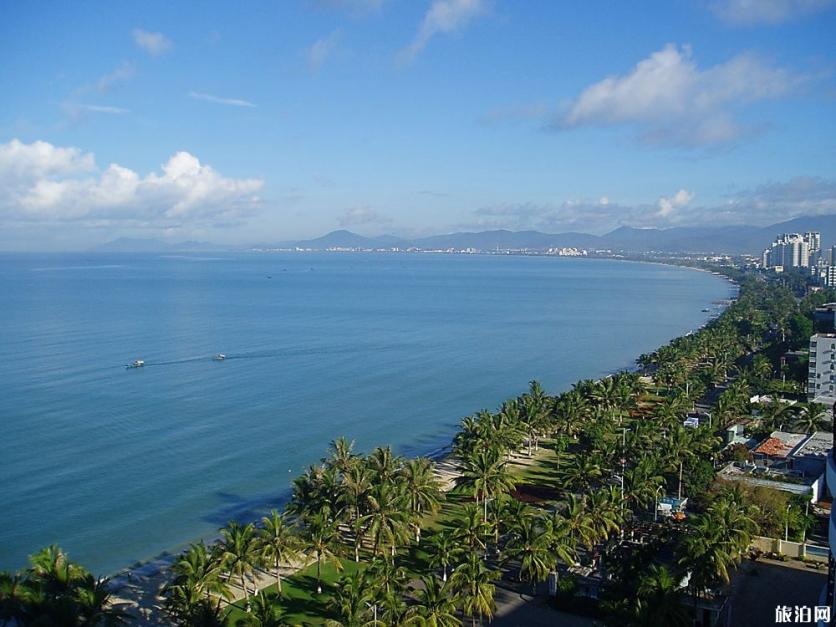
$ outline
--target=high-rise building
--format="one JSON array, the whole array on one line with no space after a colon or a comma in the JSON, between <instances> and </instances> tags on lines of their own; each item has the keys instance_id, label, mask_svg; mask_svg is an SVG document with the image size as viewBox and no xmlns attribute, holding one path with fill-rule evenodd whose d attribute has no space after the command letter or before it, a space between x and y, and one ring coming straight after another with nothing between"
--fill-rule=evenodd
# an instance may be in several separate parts
<instances>
[{"instance_id":1,"label":"high-rise building","mask_svg":"<svg viewBox=\"0 0 836 627\"><path fill-rule=\"evenodd\" d=\"M770 247L763 252L762 263L764 268L806 268L818 264L821 257L821 238L819 232L808 232L802 235L798 233L782 234L777 237Z\"/></svg>"},{"instance_id":2,"label":"high-rise building","mask_svg":"<svg viewBox=\"0 0 836 627\"><path fill-rule=\"evenodd\" d=\"M817 333L810 338L809 353L809 365L807 394L808 400L829 405L836 403L836 333Z\"/></svg>"}]
</instances>

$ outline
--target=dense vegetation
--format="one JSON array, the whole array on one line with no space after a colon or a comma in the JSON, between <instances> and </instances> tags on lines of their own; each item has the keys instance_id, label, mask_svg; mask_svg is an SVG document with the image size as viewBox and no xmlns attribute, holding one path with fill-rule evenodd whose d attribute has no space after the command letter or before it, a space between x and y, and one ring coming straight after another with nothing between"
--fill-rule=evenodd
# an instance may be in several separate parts
<instances>
[{"instance_id":1,"label":"dense vegetation","mask_svg":"<svg viewBox=\"0 0 836 627\"><path fill-rule=\"evenodd\" d=\"M554 572L559 582L558 605L569 607L577 577L569 570L578 564L607 570L599 606L591 610L616 625L688 625L692 609L679 585L687 575L690 599L709 598L729 580L756 533L805 532L810 525L797 500L714 480L717 462L747 456L745 451L723 448L724 428L749 415L752 394L799 395L807 369L787 367L780 358L787 350L805 346L812 331L811 312L816 304L836 298L831 292L798 298L790 284L726 268L740 286L739 298L709 325L638 359L643 372L624 372L596 381L581 381L565 392L551 397L533 380L526 392L497 409L465 417L454 440L455 485L448 491L428 458L405 459L382 447L362 456L343 438L333 441L327 456L297 479L286 511L272 511L257 524L232 522L221 530L221 539L212 545L194 544L177 559L163 594L169 619L178 625L273 625L294 624L451 626L492 617L496 582L504 577L531 594ZM17 579L3 575L2 617L17 617L23 625L38 611L43 588L34 568L22 577L32 589L16 588ZM758 433L786 424L805 432L822 428L822 408L802 403L791 405L775 401L764 407ZM655 522L655 502L663 495L688 496L691 504L688 520ZM711 419L692 429L682 424L698 402L711 404ZM53 624L105 624L103 617ZM68 603L79 603L77 592L61 592Z\"/></svg>"}]
</instances>

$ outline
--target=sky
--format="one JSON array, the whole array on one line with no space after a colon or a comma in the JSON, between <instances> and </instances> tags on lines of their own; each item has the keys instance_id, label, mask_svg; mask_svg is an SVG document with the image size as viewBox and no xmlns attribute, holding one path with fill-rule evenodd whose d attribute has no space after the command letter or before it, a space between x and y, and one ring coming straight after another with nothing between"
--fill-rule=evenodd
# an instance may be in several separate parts
<instances>
[{"instance_id":1,"label":"sky","mask_svg":"<svg viewBox=\"0 0 836 627\"><path fill-rule=\"evenodd\" d=\"M300 0L296 2L0 2L0 250L82 250L119 237L256 245L313 237L342 227L365 235L393 234L404 237L499 228L602 234L620 226L651 227L739 224L767 225L802 215L836 214L836 0L676 0L632 2L526 0Z\"/></svg>"}]
</instances>

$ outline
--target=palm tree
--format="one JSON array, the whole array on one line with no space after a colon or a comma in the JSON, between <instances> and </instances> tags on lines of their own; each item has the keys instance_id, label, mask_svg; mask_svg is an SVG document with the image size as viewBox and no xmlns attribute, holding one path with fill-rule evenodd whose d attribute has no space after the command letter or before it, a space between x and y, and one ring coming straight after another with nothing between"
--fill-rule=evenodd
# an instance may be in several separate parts
<instances>
[{"instance_id":1,"label":"palm tree","mask_svg":"<svg viewBox=\"0 0 836 627\"><path fill-rule=\"evenodd\" d=\"M562 512L556 512L552 515L553 531L560 535L564 533L571 538L573 545L581 543L590 548L594 543L596 533L586 506L585 498L579 498L572 494L567 497L566 506Z\"/></svg>"},{"instance_id":2,"label":"palm tree","mask_svg":"<svg viewBox=\"0 0 836 627\"><path fill-rule=\"evenodd\" d=\"M804 403L798 412L793 424L794 428L801 430L806 433L811 433L818 431L825 430L829 423L827 417L825 405L817 403Z\"/></svg>"},{"instance_id":3,"label":"palm tree","mask_svg":"<svg viewBox=\"0 0 836 627\"><path fill-rule=\"evenodd\" d=\"M532 585L532 594L536 594L536 585L538 581L543 581L555 565L555 558L551 549L553 542L551 527L547 520L533 516L528 516L522 520L518 526L512 530L511 535L506 546L509 558L519 561L519 581L530 580Z\"/></svg>"},{"instance_id":4,"label":"palm tree","mask_svg":"<svg viewBox=\"0 0 836 627\"><path fill-rule=\"evenodd\" d=\"M387 483L393 480L396 475L401 464L401 459L392 455L391 447L384 448L378 447L368 456L367 461L370 468L380 483Z\"/></svg>"},{"instance_id":5,"label":"palm tree","mask_svg":"<svg viewBox=\"0 0 836 627\"><path fill-rule=\"evenodd\" d=\"M406 615L405 625L419 627L457 627L461 626L461 621L457 616L457 595L451 590L451 585L441 582L436 577L422 577L423 587L417 592L417 603L409 608Z\"/></svg>"},{"instance_id":6,"label":"palm tree","mask_svg":"<svg viewBox=\"0 0 836 627\"><path fill-rule=\"evenodd\" d=\"M471 553L475 553L477 550L486 548L485 538L488 532L488 525L481 519L481 514L478 508L472 505L466 505L463 510L463 516L454 532L454 538L459 544L464 546Z\"/></svg>"},{"instance_id":7,"label":"palm tree","mask_svg":"<svg viewBox=\"0 0 836 627\"><path fill-rule=\"evenodd\" d=\"M682 606L677 588L677 583L666 566L651 564L646 573L640 579L637 593L636 616L640 625L650 627L661 625L668 627L689 627L692 623L690 613Z\"/></svg>"},{"instance_id":8,"label":"palm tree","mask_svg":"<svg viewBox=\"0 0 836 627\"><path fill-rule=\"evenodd\" d=\"M219 607L222 599L230 600L231 596L230 588L222 576L222 565L219 552L212 553L202 541L196 544L192 544L172 565L172 571L174 577L168 587L181 587L193 590L197 598L203 598L211 602L215 596L215 604ZM180 595L181 599L191 598L191 595Z\"/></svg>"},{"instance_id":9,"label":"palm tree","mask_svg":"<svg viewBox=\"0 0 836 627\"><path fill-rule=\"evenodd\" d=\"M333 468L344 476L357 458L353 453L354 441L349 442L345 437L340 437L330 443L329 457L323 461L326 466Z\"/></svg>"},{"instance_id":10,"label":"palm tree","mask_svg":"<svg viewBox=\"0 0 836 627\"><path fill-rule=\"evenodd\" d=\"M275 569L277 592L280 596L282 592L281 571L281 563L288 563L298 557L300 550L298 538L288 523L284 514L279 514L276 510L272 510L269 515L262 518L262 526L258 534L258 545L264 560L274 565Z\"/></svg>"},{"instance_id":11,"label":"palm tree","mask_svg":"<svg viewBox=\"0 0 836 627\"><path fill-rule=\"evenodd\" d=\"M261 591L252 598L251 608L251 612L244 617L236 621L236 627L287 627L287 623L283 619L284 610L277 604L277 595L267 594L263 591Z\"/></svg>"},{"instance_id":12,"label":"palm tree","mask_svg":"<svg viewBox=\"0 0 836 627\"><path fill-rule=\"evenodd\" d=\"M456 568L451 579L452 588L457 591L461 599L462 607L465 615L470 616L474 627L478 615L480 622L483 617L491 617L495 608L494 596L495 588L493 582L496 578L496 573L488 569L477 553L471 551L467 553L465 561Z\"/></svg>"},{"instance_id":13,"label":"palm tree","mask_svg":"<svg viewBox=\"0 0 836 627\"><path fill-rule=\"evenodd\" d=\"M111 606L112 595L109 580L105 578L98 579L88 574L78 584L75 591L75 596L78 608L78 613L81 624L106 627L127 623L127 614L122 610Z\"/></svg>"},{"instance_id":14,"label":"palm tree","mask_svg":"<svg viewBox=\"0 0 836 627\"><path fill-rule=\"evenodd\" d=\"M500 453L494 447L475 451L461 460L460 465L461 474L456 480L457 485L465 487L474 494L478 506L480 499L484 502L484 521L487 522L487 500L514 489L514 481L507 469L505 461L501 459Z\"/></svg>"},{"instance_id":15,"label":"palm tree","mask_svg":"<svg viewBox=\"0 0 836 627\"><path fill-rule=\"evenodd\" d=\"M374 486L372 491L367 498L368 513L361 519L366 526L368 535L373 539L373 554L377 555L379 549L385 546L389 546L391 555L394 556L397 544L408 539L408 517L406 497L397 487L390 482L383 482Z\"/></svg>"},{"instance_id":16,"label":"palm tree","mask_svg":"<svg viewBox=\"0 0 836 627\"><path fill-rule=\"evenodd\" d=\"M316 583L316 593L320 595L322 591L321 580L321 567L323 561L333 563L338 570L342 570L342 565L335 552L338 539L338 534L334 522L329 520L325 512L318 512L306 518L303 536L309 552L314 554L317 566Z\"/></svg>"},{"instance_id":17,"label":"palm tree","mask_svg":"<svg viewBox=\"0 0 836 627\"><path fill-rule=\"evenodd\" d=\"M371 488L373 479L372 472L368 466L364 463L353 463L342 476L341 490L339 497L339 502L345 509L351 511L353 519L358 519L362 514L362 509L365 503L366 498Z\"/></svg>"},{"instance_id":18,"label":"palm tree","mask_svg":"<svg viewBox=\"0 0 836 627\"><path fill-rule=\"evenodd\" d=\"M231 521L226 527L219 530L222 536L220 557L225 568L238 575L245 597L245 604L249 609L249 589L246 579L258 567L260 560L258 553L254 527L251 523L242 525L235 521Z\"/></svg>"},{"instance_id":19,"label":"palm tree","mask_svg":"<svg viewBox=\"0 0 836 627\"><path fill-rule=\"evenodd\" d=\"M442 569L442 581L446 583L448 578L448 567L455 557L461 550L451 532L445 530L437 533L432 539L429 560L430 567Z\"/></svg>"},{"instance_id":20,"label":"palm tree","mask_svg":"<svg viewBox=\"0 0 836 627\"><path fill-rule=\"evenodd\" d=\"M329 603L331 611L339 618L339 622L334 621L328 624L338 624L344 627L363 627L376 624L370 615L370 607L372 599L367 575L362 571L357 571L349 575L344 576L337 584L332 598Z\"/></svg>"},{"instance_id":21,"label":"palm tree","mask_svg":"<svg viewBox=\"0 0 836 627\"><path fill-rule=\"evenodd\" d=\"M603 475L603 470L597 461L590 455L577 455L571 464L564 466L561 476L561 480L565 489L582 493L589 492L591 489Z\"/></svg>"},{"instance_id":22,"label":"palm tree","mask_svg":"<svg viewBox=\"0 0 836 627\"><path fill-rule=\"evenodd\" d=\"M406 461L400 473L404 483L405 492L416 533L415 539L416 543L420 543L421 527L421 519L424 513L432 513L437 511L442 494L439 484L432 471L432 462L424 457Z\"/></svg>"}]
</instances>

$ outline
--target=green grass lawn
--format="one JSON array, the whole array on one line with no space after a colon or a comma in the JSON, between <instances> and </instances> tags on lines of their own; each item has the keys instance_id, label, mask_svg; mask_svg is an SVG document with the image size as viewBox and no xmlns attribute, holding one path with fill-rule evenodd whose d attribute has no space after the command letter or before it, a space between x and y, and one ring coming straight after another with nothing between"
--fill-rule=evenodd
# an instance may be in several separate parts
<instances>
[{"instance_id":1,"label":"green grass lawn","mask_svg":"<svg viewBox=\"0 0 836 627\"><path fill-rule=\"evenodd\" d=\"M352 561L341 560L342 570L338 571L334 565L330 564L322 566L322 594L316 595L316 563L312 564L291 576L282 580L282 594L279 605L285 612L284 621L292 625L322 625L331 616L328 607L334 585L342 576L356 571L359 566ZM245 616L244 600L241 600L229 606L226 621L230 627ZM267 593L275 593L276 587L275 583L263 590Z\"/></svg>"},{"instance_id":2,"label":"green grass lawn","mask_svg":"<svg viewBox=\"0 0 836 627\"><path fill-rule=\"evenodd\" d=\"M366 567L372 558L368 551L362 551L359 566L351 559L341 560L342 570L338 571L332 564L324 565L322 569L322 594L316 595L316 564L312 564L292 576L283 579L283 590L279 605L285 612L283 620L289 624L311 626L321 625L332 616L328 608L334 585L341 577ZM426 517L420 544L411 544L408 549L399 551L397 563L407 571L409 579L413 581L430 572L428 547L434 534L444 530L454 531L464 517L464 506L473 502L473 498L456 489L448 493L438 512ZM509 467L516 481L523 484L553 487L556 483L556 455L549 440L542 444L530 464L511 463ZM245 616L244 600L228 606L226 622L231 627ZM561 456L561 464L570 462L573 454L564 452ZM265 593L275 593L275 584L265 589Z\"/></svg>"}]
</instances>

